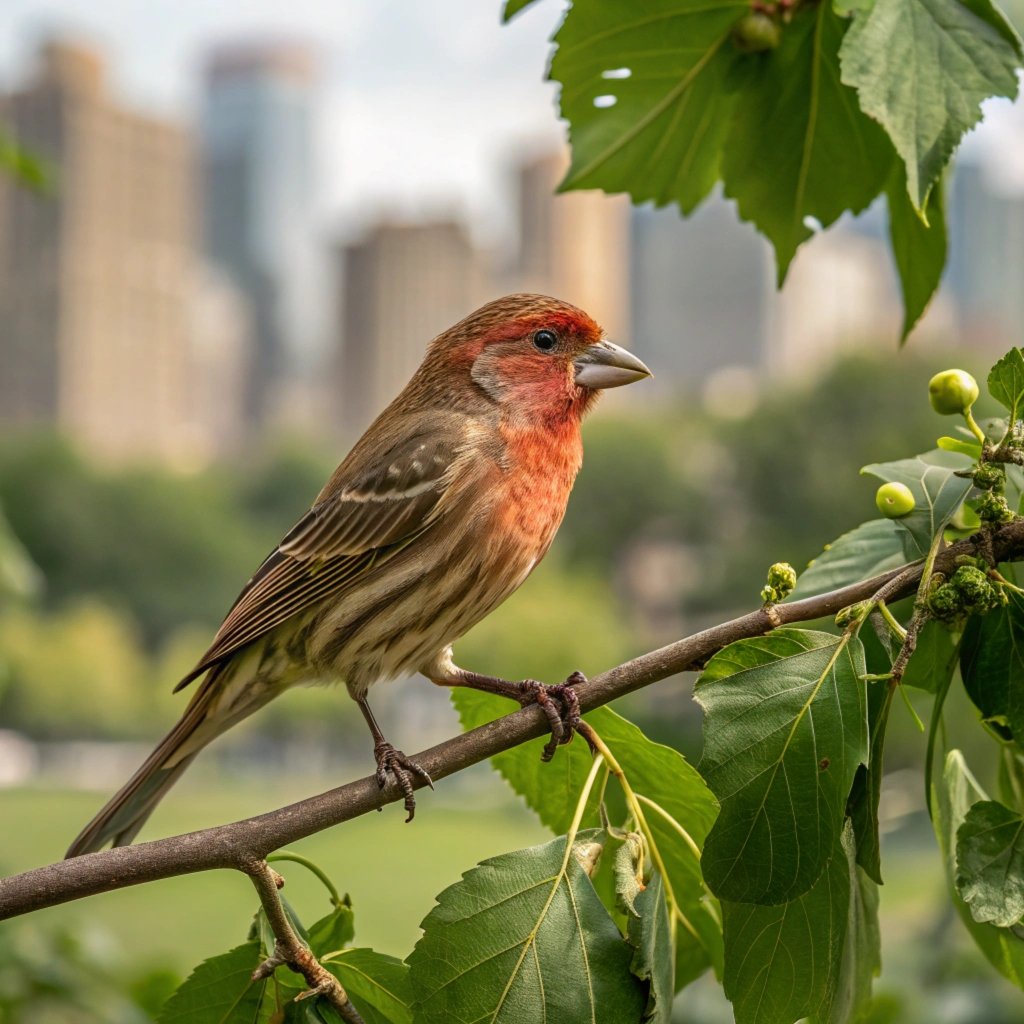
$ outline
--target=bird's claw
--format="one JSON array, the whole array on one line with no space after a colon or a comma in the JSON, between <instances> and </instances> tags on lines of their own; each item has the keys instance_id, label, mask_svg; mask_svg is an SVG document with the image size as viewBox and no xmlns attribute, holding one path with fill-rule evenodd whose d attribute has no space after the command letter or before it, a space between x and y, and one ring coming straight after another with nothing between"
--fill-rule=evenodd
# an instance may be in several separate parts
<instances>
[{"instance_id":1,"label":"bird's claw","mask_svg":"<svg viewBox=\"0 0 1024 1024\"><path fill-rule=\"evenodd\" d=\"M377 766L375 777L379 787L384 790L390 773L398 784L404 796L404 807L407 813L406 823L411 821L415 814L416 800L415 802L413 780L417 775L433 790L432 780L427 770L389 743L384 742L376 744L374 751Z\"/></svg>"},{"instance_id":2,"label":"bird's claw","mask_svg":"<svg viewBox=\"0 0 1024 1024\"><path fill-rule=\"evenodd\" d=\"M571 741L580 723L579 699L574 687L586 683L586 677L579 671L572 673L562 684L548 685L532 680L524 680L519 685L521 703L525 706L534 702L541 707L547 717L551 731L551 736L542 753L542 761L546 762L551 760L558 746Z\"/></svg>"}]
</instances>

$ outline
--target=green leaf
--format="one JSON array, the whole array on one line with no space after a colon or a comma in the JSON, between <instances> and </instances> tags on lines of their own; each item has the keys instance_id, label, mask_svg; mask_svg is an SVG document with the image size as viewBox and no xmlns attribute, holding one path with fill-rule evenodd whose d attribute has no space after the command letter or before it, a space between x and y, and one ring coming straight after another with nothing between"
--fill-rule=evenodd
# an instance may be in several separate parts
<instances>
[{"instance_id":1,"label":"green leaf","mask_svg":"<svg viewBox=\"0 0 1024 1024\"><path fill-rule=\"evenodd\" d=\"M813 234L808 217L827 227L846 210L858 212L866 208L883 188L894 159L892 148L879 126L861 112L854 92L840 81L837 56L847 22L836 14L829 3L799 6L792 22L784 27L778 49L747 61L749 73L738 95L722 158L722 173L726 195L737 201L741 217L754 223L775 245L780 284L799 245Z\"/></svg>"},{"instance_id":2,"label":"green leaf","mask_svg":"<svg viewBox=\"0 0 1024 1024\"><path fill-rule=\"evenodd\" d=\"M919 632L916 647L908 663L901 684L913 686L934 694L946 684L956 668L958 647L950 630L936 620L929 620Z\"/></svg>"},{"instance_id":3,"label":"green leaf","mask_svg":"<svg viewBox=\"0 0 1024 1024\"><path fill-rule=\"evenodd\" d=\"M956 886L975 920L1004 928L1017 924L1024 916L1024 818L999 802L993 801L979 801L971 806L957 831L956 846Z\"/></svg>"},{"instance_id":4,"label":"green leaf","mask_svg":"<svg viewBox=\"0 0 1024 1024\"><path fill-rule=\"evenodd\" d=\"M639 913L636 907L636 899L644 888L642 881L644 853L642 837L639 833L628 833L615 853L614 870L616 901L618 905L626 914L636 917Z\"/></svg>"},{"instance_id":5,"label":"green leaf","mask_svg":"<svg viewBox=\"0 0 1024 1024\"><path fill-rule=\"evenodd\" d=\"M629 917L627 939L634 948L631 969L634 975L649 988L647 1002L641 1021L653 1024L670 1024L674 991L674 963L672 953L672 931L661 876L654 871L647 886L635 901L635 916Z\"/></svg>"},{"instance_id":6,"label":"green leaf","mask_svg":"<svg viewBox=\"0 0 1024 1024\"><path fill-rule=\"evenodd\" d=\"M889 230L894 260L900 280L904 307L901 341L905 340L924 312L940 284L947 257L947 238L944 191L941 182L928 193L923 220L909 200L904 167L896 164L888 182L886 192L889 215Z\"/></svg>"},{"instance_id":7,"label":"green leaf","mask_svg":"<svg viewBox=\"0 0 1024 1024\"><path fill-rule=\"evenodd\" d=\"M846 919L846 933L842 948L837 980L829 989L827 1003L818 1013L811 1024L847 1024L847 1022L865 1020L861 1013L870 1001L873 978L879 976L881 969L881 948L878 912L878 888L858 866L854 838L849 827L843 833L842 854L836 857L846 865L849 872L849 907Z\"/></svg>"},{"instance_id":8,"label":"green leaf","mask_svg":"<svg viewBox=\"0 0 1024 1024\"><path fill-rule=\"evenodd\" d=\"M736 1024L788 1024L827 1009L838 986L843 952L846 944L851 896L850 865L837 839L836 852L812 888L794 901L772 906L723 901L726 959L724 991L733 1005Z\"/></svg>"},{"instance_id":9,"label":"green leaf","mask_svg":"<svg viewBox=\"0 0 1024 1024\"><path fill-rule=\"evenodd\" d=\"M906 167L907 192L916 209L923 211L930 191L964 134L981 119L981 102L992 96L1014 97L1017 93L1016 71L1021 53L1019 40L989 0L876 0L869 10L856 15L839 52L843 83L856 88L861 108L884 127Z\"/></svg>"},{"instance_id":10,"label":"green leaf","mask_svg":"<svg viewBox=\"0 0 1024 1024\"><path fill-rule=\"evenodd\" d=\"M939 437L936 443L938 448L944 451L955 452L968 456L972 461L976 461L981 454L982 448L978 442L973 442L947 436Z\"/></svg>"},{"instance_id":11,"label":"green leaf","mask_svg":"<svg viewBox=\"0 0 1024 1024\"><path fill-rule=\"evenodd\" d=\"M1000 794L1004 802L1013 807L1019 808L1024 807L1024 755L1019 748L1009 745L1004 745L1000 753L998 774Z\"/></svg>"},{"instance_id":12,"label":"green leaf","mask_svg":"<svg viewBox=\"0 0 1024 1024\"><path fill-rule=\"evenodd\" d=\"M891 519L879 519L866 522L827 545L822 554L816 557L800 576L792 595L793 600L811 597L867 579L898 567L919 557L916 546L903 528Z\"/></svg>"},{"instance_id":13,"label":"green leaf","mask_svg":"<svg viewBox=\"0 0 1024 1024\"><path fill-rule=\"evenodd\" d=\"M632 952L600 901L590 881L561 837L545 844L488 859L464 874L463 878L440 894L437 905L422 923L423 934L408 960L416 1024L446 1024L458 1020L509 1024L537 1020L615 1024L640 1019L646 997L644 987L630 972ZM578 840L593 839L598 832L580 833Z\"/></svg>"},{"instance_id":14,"label":"green leaf","mask_svg":"<svg viewBox=\"0 0 1024 1024\"><path fill-rule=\"evenodd\" d=\"M412 1024L412 990L409 967L400 960L367 948L344 949L322 960L323 966L338 979L367 1024Z\"/></svg>"},{"instance_id":15,"label":"green leaf","mask_svg":"<svg viewBox=\"0 0 1024 1024\"><path fill-rule=\"evenodd\" d=\"M1011 422L1021 417L1021 404L1024 397L1024 352L1019 348L1013 348L997 362L990 372L988 379L988 388L991 395L1009 410Z\"/></svg>"},{"instance_id":16,"label":"green leaf","mask_svg":"<svg viewBox=\"0 0 1024 1024\"><path fill-rule=\"evenodd\" d=\"M573 160L563 187L630 193L635 202L677 203L686 214L694 209L707 194L718 177L720 152L735 97L727 86L730 69L739 56L729 40L730 28L749 7L744 0L653 0L640 8L629 4L593 3L572 5L557 35L550 76L562 84L560 99L561 115L568 121Z\"/></svg>"},{"instance_id":17,"label":"green leaf","mask_svg":"<svg viewBox=\"0 0 1024 1024\"><path fill-rule=\"evenodd\" d=\"M340 950L352 942L354 935L354 916L351 906L343 903L332 910L329 914L310 925L308 937L309 947L317 957Z\"/></svg>"},{"instance_id":18,"label":"green leaf","mask_svg":"<svg viewBox=\"0 0 1024 1024\"><path fill-rule=\"evenodd\" d=\"M258 940L252 940L226 953L209 959L198 965L163 1007L158 1018L158 1024L225 1024L236 1021L253 1021L256 1017L267 981L253 982L251 974L263 959Z\"/></svg>"},{"instance_id":19,"label":"green leaf","mask_svg":"<svg viewBox=\"0 0 1024 1024\"><path fill-rule=\"evenodd\" d=\"M535 0L505 0L502 16L502 22L507 23L528 6L535 2Z\"/></svg>"},{"instance_id":20,"label":"green leaf","mask_svg":"<svg viewBox=\"0 0 1024 1024\"><path fill-rule=\"evenodd\" d=\"M1024 989L1024 941L1015 929L998 928L994 925L975 921L967 905L961 898L954 884L957 870L955 853L957 834L973 804L989 799L967 767L960 751L952 750L946 757L942 781L932 799L934 814L933 823L943 854L951 896L958 913L978 947L993 966L1020 988Z\"/></svg>"},{"instance_id":21,"label":"green leaf","mask_svg":"<svg viewBox=\"0 0 1024 1024\"><path fill-rule=\"evenodd\" d=\"M813 1021L833 1024L854 1020L870 998L871 980L880 972L880 948L877 889L856 865L854 831L847 821L833 857L813 888L794 901L773 907L723 902L726 949L725 993L733 1003L737 1024L789 1024L806 1016Z\"/></svg>"},{"instance_id":22,"label":"green leaf","mask_svg":"<svg viewBox=\"0 0 1024 1024\"><path fill-rule=\"evenodd\" d=\"M650 740L639 728L606 706L587 713L586 720L596 730L616 758L635 792L653 804L644 811L665 865L667 882L693 930L680 926L677 941L680 963L675 982L681 986L696 978L710 963L720 973L722 960L721 930L713 903L705 893L698 854L718 812L718 802L701 777L679 752ZM577 740L561 748L550 764L541 763L540 755L546 740L542 737L494 757L491 763L552 831L560 834L568 829L581 789L593 761L585 743ZM509 701L463 688L455 688L451 696L465 728L477 727L508 712ZM582 827L596 827L601 823L596 790L584 813Z\"/></svg>"},{"instance_id":23,"label":"green leaf","mask_svg":"<svg viewBox=\"0 0 1024 1024\"><path fill-rule=\"evenodd\" d=\"M699 768L723 807L706 841L702 861L707 884L718 897L744 903L780 904L806 893L820 877L839 840L847 801L858 765L868 758L864 654L859 639L821 632L784 628L762 637L737 641L713 657L695 687L695 697L704 709L704 755Z\"/></svg>"},{"instance_id":24,"label":"green leaf","mask_svg":"<svg viewBox=\"0 0 1024 1024\"><path fill-rule=\"evenodd\" d=\"M848 801L848 813L851 819L856 840L856 861L874 882L882 885L878 817L878 809L883 771L882 755L892 695L890 688L885 682L868 683L868 717L870 733L870 760L868 765L862 765L858 768Z\"/></svg>"},{"instance_id":25,"label":"green leaf","mask_svg":"<svg viewBox=\"0 0 1024 1024\"><path fill-rule=\"evenodd\" d=\"M909 532L916 545L918 557L922 557L927 553L933 538L949 521L972 487L971 480L956 476L955 472L969 467L971 463L967 457L954 453L935 450L915 457L893 462L869 465L862 468L861 473L872 475L884 481L894 481L907 485L915 496L916 508L910 514L893 521Z\"/></svg>"},{"instance_id":26,"label":"green leaf","mask_svg":"<svg viewBox=\"0 0 1024 1024\"><path fill-rule=\"evenodd\" d=\"M1008 731L1020 743L1024 742L1024 598L1014 592L1007 592L1008 604L984 615L969 618L965 627L960 652L960 669L966 691L986 720Z\"/></svg>"}]
</instances>

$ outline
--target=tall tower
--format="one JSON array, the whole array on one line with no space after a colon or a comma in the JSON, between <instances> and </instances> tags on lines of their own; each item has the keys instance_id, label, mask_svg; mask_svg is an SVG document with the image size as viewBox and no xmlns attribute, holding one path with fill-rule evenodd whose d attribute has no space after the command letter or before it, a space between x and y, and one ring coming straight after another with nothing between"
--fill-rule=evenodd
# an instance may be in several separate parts
<instances>
[{"instance_id":1,"label":"tall tower","mask_svg":"<svg viewBox=\"0 0 1024 1024\"><path fill-rule=\"evenodd\" d=\"M188 420L189 292L193 270L194 184L190 140L181 128L122 108L106 94L102 58L81 46L52 40L42 48L37 75L5 101L5 115L20 144L53 164L57 179L51 192L40 196L8 184L0 195L0 363L0 420L10 425L50 424L106 457L179 454L186 439L182 431Z\"/></svg>"},{"instance_id":2,"label":"tall tower","mask_svg":"<svg viewBox=\"0 0 1024 1024\"><path fill-rule=\"evenodd\" d=\"M336 413L339 425L346 436L354 439L396 395L422 361L428 341L489 299L487 274L463 226L450 220L431 223L377 225L360 241L341 250L342 290L342 341L338 371L340 402Z\"/></svg>"},{"instance_id":3,"label":"tall tower","mask_svg":"<svg viewBox=\"0 0 1024 1024\"><path fill-rule=\"evenodd\" d=\"M646 204L631 211L632 247L631 271L633 306L631 341L637 352L656 370L651 389L668 395L682 389L699 390L715 373L738 367L759 370L765 366L767 338L773 294L771 253L766 243L738 220L731 204L716 195L685 221L674 206L660 210Z\"/></svg>"},{"instance_id":4,"label":"tall tower","mask_svg":"<svg viewBox=\"0 0 1024 1024\"><path fill-rule=\"evenodd\" d=\"M556 189L568 166L568 155L560 150L531 159L518 166L519 252L515 276L519 290L547 293L581 307L596 318L613 338L626 339L630 323L630 203L626 196L608 196L598 191L556 193Z\"/></svg>"},{"instance_id":5,"label":"tall tower","mask_svg":"<svg viewBox=\"0 0 1024 1024\"><path fill-rule=\"evenodd\" d=\"M316 68L311 51L300 44L225 45L212 53L206 68L202 128L204 243L208 258L228 274L250 302L254 343L250 366L246 407L250 421L259 425L274 417L276 399L296 377L308 372L317 355L320 301L317 256L312 219L313 191L312 95Z\"/></svg>"}]
</instances>

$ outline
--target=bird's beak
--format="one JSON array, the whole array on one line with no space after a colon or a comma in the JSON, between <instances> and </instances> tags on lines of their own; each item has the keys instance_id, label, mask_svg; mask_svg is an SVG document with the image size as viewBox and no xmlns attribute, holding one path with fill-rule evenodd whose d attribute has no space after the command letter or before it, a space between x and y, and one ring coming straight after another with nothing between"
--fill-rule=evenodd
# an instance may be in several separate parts
<instances>
[{"instance_id":1,"label":"bird's beak","mask_svg":"<svg viewBox=\"0 0 1024 1024\"><path fill-rule=\"evenodd\" d=\"M629 384L650 376L651 372L643 362L631 353L607 340L591 345L573 360L576 384L590 389L605 389Z\"/></svg>"}]
</instances>

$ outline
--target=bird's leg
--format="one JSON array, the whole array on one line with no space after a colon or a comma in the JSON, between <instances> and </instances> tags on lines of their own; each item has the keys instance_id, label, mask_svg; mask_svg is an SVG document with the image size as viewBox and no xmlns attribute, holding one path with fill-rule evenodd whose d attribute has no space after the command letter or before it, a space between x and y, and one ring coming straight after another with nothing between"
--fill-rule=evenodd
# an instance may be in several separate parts
<instances>
[{"instance_id":1,"label":"bird's leg","mask_svg":"<svg viewBox=\"0 0 1024 1024\"><path fill-rule=\"evenodd\" d=\"M448 652L424 673L437 685L464 686L516 700L522 706L538 704L547 716L552 735L542 754L542 760L550 761L559 745L570 742L580 722L579 698L574 688L587 682L582 672L574 672L561 684L547 685L534 680L511 681L484 675L459 668L452 661Z\"/></svg>"},{"instance_id":2,"label":"bird's leg","mask_svg":"<svg viewBox=\"0 0 1024 1024\"><path fill-rule=\"evenodd\" d=\"M419 764L409 758L386 740L364 696L356 700L371 731L374 741L374 754L377 766L375 778L381 790L385 787L389 771L393 775L404 795L404 807L407 813L406 822L413 820L416 804L414 793L414 777L419 776L429 787L433 788L431 777Z\"/></svg>"}]
</instances>

